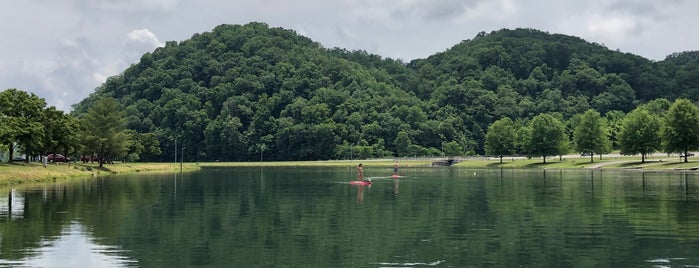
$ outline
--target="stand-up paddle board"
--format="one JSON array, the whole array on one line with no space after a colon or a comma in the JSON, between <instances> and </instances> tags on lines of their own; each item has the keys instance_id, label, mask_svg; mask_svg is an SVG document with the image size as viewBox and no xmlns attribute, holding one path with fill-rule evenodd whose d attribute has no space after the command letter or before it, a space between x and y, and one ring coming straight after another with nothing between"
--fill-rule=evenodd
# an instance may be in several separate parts
<instances>
[{"instance_id":1,"label":"stand-up paddle board","mask_svg":"<svg viewBox=\"0 0 699 268\"><path fill-rule=\"evenodd\" d=\"M354 180L349 182L352 185L371 185L371 181L362 181Z\"/></svg>"}]
</instances>

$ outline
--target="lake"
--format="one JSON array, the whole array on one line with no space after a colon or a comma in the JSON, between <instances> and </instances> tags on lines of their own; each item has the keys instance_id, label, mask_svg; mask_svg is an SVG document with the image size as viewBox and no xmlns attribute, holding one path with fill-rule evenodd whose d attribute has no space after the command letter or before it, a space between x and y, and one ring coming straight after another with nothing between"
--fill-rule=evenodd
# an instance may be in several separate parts
<instances>
[{"instance_id":1,"label":"lake","mask_svg":"<svg viewBox=\"0 0 699 268\"><path fill-rule=\"evenodd\" d=\"M448 267L699 267L699 175L694 173L653 173L589 170L482 170L451 168L402 168L399 179L391 179L392 168L373 168L370 164L365 166L365 176L372 178L372 186L349 185L347 181L357 178L353 168L305 167L205 168L201 171L181 174L137 174L78 179L46 186L22 186L12 189L2 189L0 196L0 266L69 267Z\"/></svg>"}]
</instances>

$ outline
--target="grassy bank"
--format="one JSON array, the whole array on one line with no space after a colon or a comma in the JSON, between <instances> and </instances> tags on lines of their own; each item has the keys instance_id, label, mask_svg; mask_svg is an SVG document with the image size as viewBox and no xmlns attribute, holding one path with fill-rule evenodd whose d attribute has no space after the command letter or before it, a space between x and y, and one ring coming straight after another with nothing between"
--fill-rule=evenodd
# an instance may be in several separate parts
<instances>
[{"instance_id":1,"label":"grassy bank","mask_svg":"<svg viewBox=\"0 0 699 268\"><path fill-rule=\"evenodd\" d=\"M470 168L514 168L563 169L594 169L635 170L665 172L676 171L692 171L699 170L699 161L691 159L688 163L680 162L679 157L666 157L662 156L649 158L646 163L641 163L640 157L612 156L603 156L601 161L597 156L592 164L589 158L583 157L569 157L561 159L554 157L548 158L545 165L541 159L504 158L502 163L496 158L482 158L466 159L454 165L455 167ZM178 172L181 166L177 163L118 163L107 165L100 169L97 164L70 163L50 164L46 167L39 163L0 163L0 186L5 186L26 183L51 182L79 177L144 172ZM310 161L251 162L235 162L183 163L183 171L197 170L203 167L254 167L258 166L291 167L300 166L313 167L356 167L360 162L366 167L391 167L395 164L393 159L378 159L374 160L344 160ZM398 159L399 167L430 167L435 159Z\"/></svg>"},{"instance_id":2,"label":"grassy bank","mask_svg":"<svg viewBox=\"0 0 699 268\"><path fill-rule=\"evenodd\" d=\"M383 167L392 167L394 164L394 160L390 159L372 159L370 160L335 160L313 161L286 161L264 162L222 162L200 163L201 166L207 167L254 167L258 166L281 167L289 167L300 166L312 167L316 166L321 167L321 166L330 167L355 167L361 162L364 166ZM432 160L399 160L400 167L423 167L432 165Z\"/></svg>"},{"instance_id":3,"label":"grassy bank","mask_svg":"<svg viewBox=\"0 0 699 268\"><path fill-rule=\"evenodd\" d=\"M528 159L522 158L504 158L501 164L498 157L465 159L455 164L454 167L471 168L507 168L570 169L587 169L654 170L658 171L689 170L699 169L699 161L691 159L688 163L681 163L678 157L672 157L660 156L647 158L645 163L641 163L641 158L637 156L614 156L595 157L594 162L590 162L590 157L569 156L561 158L557 157L550 157L545 164L541 158ZM376 160L338 160L316 161L290 161L268 162L229 162L199 163L203 167L254 167L259 166L280 167L309 166L348 167L355 167L360 163L367 167L393 167L394 159L378 159ZM401 167L430 167L433 162L439 159L396 159Z\"/></svg>"},{"instance_id":4,"label":"grassy bank","mask_svg":"<svg viewBox=\"0 0 699 268\"><path fill-rule=\"evenodd\" d=\"M474 168L529 168L552 169L581 169L636 170L659 171L675 171L679 170L686 171L699 169L699 162L690 160L688 163L681 162L678 157L657 157L646 159L646 163L642 163L640 157L630 156L603 157L602 159L595 157L594 162L590 162L589 158L578 157L561 159L557 157L547 158L547 163L543 163L542 159L522 159L504 158L501 164L498 158L493 158L486 160L466 160L453 165L457 167Z\"/></svg>"},{"instance_id":5,"label":"grassy bank","mask_svg":"<svg viewBox=\"0 0 699 268\"><path fill-rule=\"evenodd\" d=\"M176 172L180 170L180 165L175 163L118 163L105 165L101 168L96 164L86 163L55 163L49 164L45 167L39 163L0 163L0 186L5 186L26 183L50 182L79 177L142 172ZM196 170L200 168L197 164L191 163L185 163L182 170Z\"/></svg>"}]
</instances>

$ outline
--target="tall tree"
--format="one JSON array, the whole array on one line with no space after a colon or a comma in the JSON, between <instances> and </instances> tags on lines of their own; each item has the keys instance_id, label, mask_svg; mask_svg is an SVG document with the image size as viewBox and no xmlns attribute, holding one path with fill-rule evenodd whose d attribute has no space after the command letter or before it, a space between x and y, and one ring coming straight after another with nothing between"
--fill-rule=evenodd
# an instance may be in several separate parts
<instances>
[{"instance_id":1,"label":"tall tree","mask_svg":"<svg viewBox=\"0 0 699 268\"><path fill-rule=\"evenodd\" d=\"M138 135L139 142L143 147L142 155L143 155L141 159L148 161L154 156L161 154L160 145L155 133L143 133Z\"/></svg>"},{"instance_id":2,"label":"tall tree","mask_svg":"<svg viewBox=\"0 0 699 268\"><path fill-rule=\"evenodd\" d=\"M412 143L412 142L409 135L406 131L400 131L397 135L395 142L397 156L401 157L408 156L410 152L409 153L409 148Z\"/></svg>"},{"instance_id":3,"label":"tall tree","mask_svg":"<svg viewBox=\"0 0 699 268\"><path fill-rule=\"evenodd\" d=\"M687 99L677 99L671 106L666 115L665 125L662 131L663 147L667 153L680 153L684 155L684 162L688 162L687 153L691 150L695 150L699 149L699 108Z\"/></svg>"},{"instance_id":4,"label":"tall tree","mask_svg":"<svg viewBox=\"0 0 699 268\"><path fill-rule=\"evenodd\" d=\"M527 154L532 157L542 157L545 164L546 162L546 157L549 156L560 155L562 148L565 148L566 138L563 124L557 119L551 115L547 114L540 114L532 119L529 124L529 139L527 143Z\"/></svg>"},{"instance_id":5,"label":"tall tree","mask_svg":"<svg viewBox=\"0 0 699 268\"><path fill-rule=\"evenodd\" d=\"M0 152L4 152L6 149L8 142L5 142L7 136L9 135L10 131L7 120L3 117L0 117ZM0 162L2 162L1 158Z\"/></svg>"},{"instance_id":6,"label":"tall tree","mask_svg":"<svg viewBox=\"0 0 699 268\"><path fill-rule=\"evenodd\" d=\"M660 120L657 116L650 114L649 110L637 108L628 114L626 116L623 120L621 130L619 134L619 141L622 154L630 155L633 154L641 154L642 158L642 163L644 163L647 154L657 151L661 148L661 140L659 135L661 124Z\"/></svg>"},{"instance_id":7,"label":"tall tree","mask_svg":"<svg viewBox=\"0 0 699 268\"><path fill-rule=\"evenodd\" d=\"M102 167L107 157L124 157L128 151L131 142L131 138L125 127L126 118L115 99L111 98L104 98L97 101L88 111L83 119L84 127L83 139L86 149L97 154L99 160L99 166Z\"/></svg>"},{"instance_id":8,"label":"tall tree","mask_svg":"<svg viewBox=\"0 0 699 268\"><path fill-rule=\"evenodd\" d=\"M604 117L605 119L605 123L608 133L608 137L610 141L612 149L619 149L618 138L618 134L621 128L622 121L625 115L625 113L617 110L613 110L606 113Z\"/></svg>"},{"instance_id":9,"label":"tall tree","mask_svg":"<svg viewBox=\"0 0 699 268\"><path fill-rule=\"evenodd\" d=\"M0 116L4 130L0 130L0 142L7 144L9 148L9 159L13 158L15 145L21 146L27 156L27 162L32 154L42 146L42 140L44 127L42 123L43 109L46 105L45 100L32 93L27 92L15 89L8 89L0 93Z\"/></svg>"},{"instance_id":10,"label":"tall tree","mask_svg":"<svg viewBox=\"0 0 699 268\"><path fill-rule=\"evenodd\" d=\"M44 115L42 122L44 126L43 139L43 146L40 150L44 153L62 153L67 156L77 151L78 147L80 146L77 133L75 134L79 128L79 121L74 117L52 107L43 110Z\"/></svg>"},{"instance_id":11,"label":"tall tree","mask_svg":"<svg viewBox=\"0 0 699 268\"><path fill-rule=\"evenodd\" d=\"M516 139L517 137L514 122L509 117L505 117L496 121L488 127L488 131L486 135L485 148L486 154L499 156L501 164L504 155L510 155L515 153L516 145Z\"/></svg>"},{"instance_id":12,"label":"tall tree","mask_svg":"<svg viewBox=\"0 0 699 268\"><path fill-rule=\"evenodd\" d=\"M576 127L574 132L575 148L578 152L589 154L591 162L593 162L593 155L597 153L601 154L609 150L611 146L603 120L599 113L590 109L583 114L577 127Z\"/></svg>"}]
</instances>

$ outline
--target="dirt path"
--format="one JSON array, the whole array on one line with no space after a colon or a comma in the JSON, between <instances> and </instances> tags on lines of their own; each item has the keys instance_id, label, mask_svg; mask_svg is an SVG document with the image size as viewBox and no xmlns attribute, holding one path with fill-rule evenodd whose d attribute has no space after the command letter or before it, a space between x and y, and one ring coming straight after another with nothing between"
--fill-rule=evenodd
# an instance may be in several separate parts
<instances>
[{"instance_id":1,"label":"dirt path","mask_svg":"<svg viewBox=\"0 0 699 268\"><path fill-rule=\"evenodd\" d=\"M639 162L636 160L618 160L620 161L615 161L599 163L589 166L585 167L588 169L598 169L604 166L609 165L625 163Z\"/></svg>"},{"instance_id":2,"label":"dirt path","mask_svg":"<svg viewBox=\"0 0 699 268\"><path fill-rule=\"evenodd\" d=\"M646 159L646 162L642 164L637 160L623 160L607 162L599 163L586 167L588 169L598 169L604 166L617 164L628 163L638 163L638 167L643 168L647 166L651 166L658 165L671 161L671 159L664 159L650 160Z\"/></svg>"}]
</instances>

